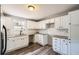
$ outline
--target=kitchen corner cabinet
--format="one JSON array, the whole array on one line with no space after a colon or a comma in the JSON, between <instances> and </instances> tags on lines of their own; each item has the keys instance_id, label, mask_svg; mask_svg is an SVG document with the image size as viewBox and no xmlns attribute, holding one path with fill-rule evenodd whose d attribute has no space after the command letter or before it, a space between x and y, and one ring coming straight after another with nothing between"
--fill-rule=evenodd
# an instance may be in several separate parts
<instances>
[{"instance_id":1,"label":"kitchen corner cabinet","mask_svg":"<svg viewBox=\"0 0 79 59\"><path fill-rule=\"evenodd\" d=\"M44 21L37 22L33 21L27 21L27 28L30 29L46 29L46 20Z\"/></svg>"},{"instance_id":2,"label":"kitchen corner cabinet","mask_svg":"<svg viewBox=\"0 0 79 59\"><path fill-rule=\"evenodd\" d=\"M52 28L54 28L55 25L54 18L52 19L48 19L49 21L50 22L46 23L46 27L47 29Z\"/></svg>"},{"instance_id":3,"label":"kitchen corner cabinet","mask_svg":"<svg viewBox=\"0 0 79 59\"><path fill-rule=\"evenodd\" d=\"M51 19L49 19L49 23L54 23L55 21L55 19L53 18Z\"/></svg>"},{"instance_id":4,"label":"kitchen corner cabinet","mask_svg":"<svg viewBox=\"0 0 79 59\"><path fill-rule=\"evenodd\" d=\"M32 21L27 21L27 28L30 29L35 29L36 27L36 22Z\"/></svg>"},{"instance_id":5,"label":"kitchen corner cabinet","mask_svg":"<svg viewBox=\"0 0 79 59\"><path fill-rule=\"evenodd\" d=\"M29 43L28 36L24 36L20 37L14 37L8 38L7 43L7 52L9 52L23 47L27 47Z\"/></svg>"},{"instance_id":6,"label":"kitchen corner cabinet","mask_svg":"<svg viewBox=\"0 0 79 59\"><path fill-rule=\"evenodd\" d=\"M46 29L46 25L45 21L40 21L39 23L38 21L38 26L39 28L37 29Z\"/></svg>"},{"instance_id":7,"label":"kitchen corner cabinet","mask_svg":"<svg viewBox=\"0 0 79 59\"><path fill-rule=\"evenodd\" d=\"M47 19L49 20L45 20L38 22L39 26L39 29L47 29L47 26L46 25L51 22L50 21L54 22L52 21L54 20Z\"/></svg>"}]
</instances>

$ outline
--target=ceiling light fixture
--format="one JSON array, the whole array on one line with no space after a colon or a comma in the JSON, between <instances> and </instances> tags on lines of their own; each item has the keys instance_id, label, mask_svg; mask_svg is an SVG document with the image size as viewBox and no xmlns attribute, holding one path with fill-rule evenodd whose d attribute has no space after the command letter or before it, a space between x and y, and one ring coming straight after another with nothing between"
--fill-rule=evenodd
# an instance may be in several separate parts
<instances>
[{"instance_id":1,"label":"ceiling light fixture","mask_svg":"<svg viewBox=\"0 0 79 59\"><path fill-rule=\"evenodd\" d=\"M34 5L29 5L27 6L30 11L32 11L36 10L36 6Z\"/></svg>"}]
</instances>

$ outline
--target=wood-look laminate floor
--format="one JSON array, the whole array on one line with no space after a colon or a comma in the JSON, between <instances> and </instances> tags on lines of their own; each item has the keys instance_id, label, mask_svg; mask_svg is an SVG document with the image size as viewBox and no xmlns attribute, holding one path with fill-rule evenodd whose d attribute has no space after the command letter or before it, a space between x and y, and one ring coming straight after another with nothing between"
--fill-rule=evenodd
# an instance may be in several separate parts
<instances>
[{"instance_id":1,"label":"wood-look laminate floor","mask_svg":"<svg viewBox=\"0 0 79 59\"><path fill-rule=\"evenodd\" d=\"M11 52L6 53L5 55L58 55L60 54L56 53L53 51L51 46L50 45L42 46L38 44L34 43L33 43L29 44L29 45L30 46L22 48Z\"/></svg>"}]
</instances>

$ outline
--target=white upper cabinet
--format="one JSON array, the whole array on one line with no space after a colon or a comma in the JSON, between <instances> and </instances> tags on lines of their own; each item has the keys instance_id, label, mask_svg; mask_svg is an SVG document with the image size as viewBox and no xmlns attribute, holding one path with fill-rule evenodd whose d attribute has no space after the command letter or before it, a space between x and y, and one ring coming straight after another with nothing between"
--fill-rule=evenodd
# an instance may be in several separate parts
<instances>
[{"instance_id":1,"label":"white upper cabinet","mask_svg":"<svg viewBox=\"0 0 79 59\"><path fill-rule=\"evenodd\" d=\"M56 17L55 20L55 28L58 29L61 27L61 17Z\"/></svg>"},{"instance_id":2,"label":"white upper cabinet","mask_svg":"<svg viewBox=\"0 0 79 59\"><path fill-rule=\"evenodd\" d=\"M46 20L40 21L39 24L40 29L47 29L47 24L49 24L54 23L54 19L48 19Z\"/></svg>"},{"instance_id":3,"label":"white upper cabinet","mask_svg":"<svg viewBox=\"0 0 79 59\"><path fill-rule=\"evenodd\" d=\"M43 21L38 22L39 26L38 25L39 29L46 29L46 23Z\"/></svg>"},{"instance_id":4,"label":"white upper cabinet","mask_svg":"<svg viewBox=\"0 0 79 59\"><path fill-rule=\"evenodd\" d=\"M54 23L55 21L55 19L53 18L51 19L49 19L49 23Z\"/></svg>"},{"instance_id":5,"label":"white upper cabinet","mask_svg":"<svg viewBox=\"0 0 79 59\"><path fill-rule=\"evenodd\" d=\"M69 25L70 22L69 17L68 15L63 15L65 16L56 17L55 20L55 28L58 29L68 29Z\"/></svg>"},{"instance_id":6,"label":"white upper cabinet","mask_svg":"<svg viewBox=\"0 0 79 59\"><path fill-rule=\"evenodd\" d=\"M41 22L29 21L27 21L27 28L30 29L45 29L45 23L41 21Z\"/></svg>"},{"instance_id":7,"label":"white upper cabinet","mask_svg":"<svg viewBox=\"0 0 79 59\"><path fill-rule=\"evenodd\" d=\"M43 20L38 22L32 21L27 21L27 28L30 29L46 29L46 24L50 23L54 23L54 19L50 19L46 20Z\"/></svg>"},{"instance_id":8,"label":"white upper cabinet","mask_svg":"<svg viewBox=\"0 0 79 59\"><path fill-rule=\"evenodd\" d=\"M30 29L36 29L37 26L38 28L37 22L33 21L27 21L27 28Z\"/></svg>"},{"instance_id":9,"label":"white upper cabinet","mask_svg":"<svg viewBox=\"0 0 79 59\"><path fill-rule=\"evenodd\" d=\"M39 22L43 22L45 24L49 23L50 21L48 18L47 20L43 20Z\"/></svg>"},{"instance_id":10,"label":"white upper cabinet","mask_svg":"<svg viewBox=\"0 0 79 59\"><path fill-rule=\"evenodd\" d=\"M5 23L4 25L6 26L7 30L13 29L13 21L11 17L4 17Z\"/></svg>"},{"instance_id":11,"label":"white upper cabinet","mask_svg":"<svg viewBox=\"0 0 79 59\"><path fill-rule=\"evenodd\" d=\"M68 29L70 21L69 16L67 15L63 16L61 16L61 27L65 29Z\"/></svg>"},{"instance_id":12,"label":"white upper cabinet","mask_svg":"<svg viewBox=\"0 0 79 59\"><path fill-rule=\"evenodd\" d=\"M42 21L40 21L39 24L40 29L46 29L46 23L49 21L44 20Z\"/></svg>"}]
</instances>

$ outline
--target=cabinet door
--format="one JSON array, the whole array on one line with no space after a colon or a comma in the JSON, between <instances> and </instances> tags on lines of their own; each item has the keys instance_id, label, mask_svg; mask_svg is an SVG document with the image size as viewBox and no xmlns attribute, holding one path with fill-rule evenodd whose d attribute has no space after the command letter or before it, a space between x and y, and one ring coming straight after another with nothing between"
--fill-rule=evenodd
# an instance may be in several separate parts
<instances>
[{"instance_id":1,"label":"cabinet door","mask_svg":"<svg viewBox=\"0 0 79 59\"><path fill-rule=\"evenodd\" d=\"M15 44L15 39L11 38L9 38L7 42L7 51L11 51L14 50L16 45Z\"/></svg>"},{"instance_id":2,"label":"cabinet door","mask_svg":"<svg viewBox=\"0 0 79 59\"><path fill-rule=\"evenodd\" d=\"M61 42L59 38L53 38L53 47L54 51L58 52L59 53L60 53L61 43L59 42Z\"/></svg>"},{"instance_id":3,"label":"cabinet door","mask_svg":"<svg viewBox=\"0 0 79 59\"><path fill-rule=\"evenodd\" d=\"M55 28L57 29L61 27L61 17L57 17L56 19L55 17Z\"/></svg>"},{"instance_id":4,"label":"cabinet door","mask_svg":"<svg viewBox=\"0 0 79 59\"><path fill-rule=\"evenodd\" d=\"M27 43L27 41L25 39L27 38L23 37L21 41L22 41L22 47L24 47Z\"/></svg>"},{"instance_id":5,"label":"cabinet door","mask_svg":"<svg viewBox=\"0 0 79 59\"><path fill-rule=\"evenodd\" d=\"M25 35L25 37L22 37L21 40L22 43L21 43L23 47L26 46L28 46L28 39Z\"/></svg>"},{"instance_id":6,"label":"cabinet door","mask_svg":"<svg viewBox=\"0 0 79 59\"><path fill-rule=\"evenodd\" d=\"M39 34L39 42L38 40L39 44L40 44L44 46L47 44L48 44L47 41L48 37L47 39L47 35L45 35Z\"/></svg>"},{"instance_id":7,"label":"cabinet door","mask_svg":"<svg viewBox=\"0 0 79 59\"><path fill-rule=\"evenodd\" d=\"M68 40L68 55L72 54L71 53L71 40Z\"/></svg>"},{"instance_id":8,"label":"cabinet door","mask_svg":"<svg viewBox=\"0 0 79 59\"><path fill-rule=\"evenodd\" d=\"M68 29L70 21L69 16L67 15L63 16L61 18L61 24L62 28L64 28Z\"/></svg>"},{"instance_id":9,"label":"cabinet door","mask_svg":"<svg viewBox=\"0 0 79 59\"><path fill-rule=\"evenodd\" d=\"M8 38L7 43L7 51L11 49L12 44L10 43L12 43L11 39Z\"/></svg>"},{"instance_id":10,"label":"cabinet door","mask_svg":"<svg viewBox=\"0 0 79 59\"><path fill-rule=\"evenodd\" d=\"M27 21L27 28L29 29L33 29L35 24L34 25L33 21Z\"/></svg>"},{"instance_id":11,"label":"cabinet door","mask_svg":"<svg viewBox=\"0 0 79 59\"><path fill-rule=\"evenodd\" d=\"M5 25L7 29L8 30L13 29L13 21L11 17L5 17Z\"/></svg>"},{"instance_id":12,"label":"cabinet door","mask_svg":"<svg viewBox=\"0 0 79 59\"><path fill-rule=\"evenodd\" d=\"M53 44L52 44L54 52L55 51L57 51L57 39L56 38L52 38L53 40L52 39Z\"/></svg>"},{"instance_id":13,"label":"cabinet door","mask_svg":"<svg viewBox=\"0 0 79 59\"><path fill-rule=\"evenodd\" d=\"M43 35L43 41L45 45L48 44L48 35Z\"/></svg>"},{"instance_id":14,"label":"cabinet door","mask_svg":"<svg viewBox=\"0 0 79 59\"><path fill-rule=\"evenodd\" d=\"M23 47L24 45L24 37L20 37L19 42L20 40L19 44L20 46L18 47Z\"/></svg>"},{"instance_id":15,"label":"cabinet door","mask_svg":"<svg viewBox=\"0 0 79 59\"><path fill-rule=\"evenodd\" d=\"M39 34L38 35L38 41L37 41L41 46L43 43L43 36Z\"/></svg>"},{"instance_id":16,"label":"cabinet door","mask_svg":"<svg viewBox=\"0 0 79 59\"><path fill-rule=\"evenodd\" d=\"M35 44L37 41L38 43L38 34L35 34L34 39Z\"/></svg>"},{"instance_id":17,"label":"cabinet door","mask_svg":"<svg viewBox=\"0 0 79 59\"><path fill-rule=\"evenodd\" d=\"M58 53L60 53L61 47L61 43L60 38L57 38L57 49Z\"/></svg>"},{"instance_id":18,"label":"cabinet door","mask_svg":"<svg viewBox=\"0 0 79 59\"><path fill-rule=\"evenodd\" d=\"M27 46L28 46L29 42L28 36L27 36L25 37L24 38L24 45Z\"/></svg>"},{"instance_id":19,"label":"cabinet door","mask_svg":"<svg viewBox=\"0 0 79 59\"><path fill-rule=\"evenodd\" d=\"M20 38L16 37L15 40L15 45L16 43L15 47L16 49L21 46L20 41L21 43Z\"/></svg>"},{"instance_id":20,"label":"cabinet door","mask_svg":"<svg viewBox=\"0 0 79 59\"><path fill-rule=\"evenodd\" d=\"M54 21L54 17L53 19L48 19L50 20L49 23L54 23L55 19Z\"/></svg>"},{"instance_id":21,"label":"cabinet door","mask_svg":"<svg viewBox=\"0 0 79 59\"><path fill-rule=\"evenodd\" d=\"M45 21L40 21L38 25L39 25L39 28L37 29L46 29L46 25Z\"/></svg>"},{"instance_id":22,"label":"cabinet door","mask_svg":"<svg viewBox=\"0 0 79 59\"><path fill-rule=\"evenodd\" d=\"M66 39L61 39L61 53L64 54L68 54L68 43Z\"/></svg>"}]
</instances>

